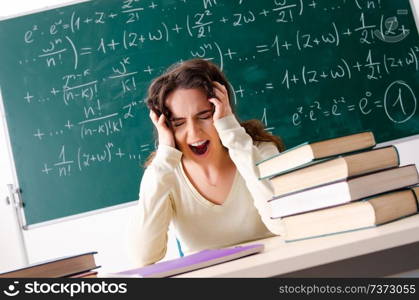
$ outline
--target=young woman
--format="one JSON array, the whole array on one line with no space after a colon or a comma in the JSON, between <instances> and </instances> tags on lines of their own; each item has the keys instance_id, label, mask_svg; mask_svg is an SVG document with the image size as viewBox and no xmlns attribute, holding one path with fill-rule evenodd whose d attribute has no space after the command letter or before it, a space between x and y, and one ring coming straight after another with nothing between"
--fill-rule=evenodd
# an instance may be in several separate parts
<instances>
[{"instance_id":1,"label":"young woman","mask_svg":"<svg viewBox=\"0 0 419 300\"><path fill-rule=\"evenodd\" d=\"M150 112L150 117L158 133L158 149L149 159L141 182L139 203L131 226L130 247L137 264L144 265L156 262L165 256L169 224L173 222L176 234L186 252L195 252L203 249L228 246L242 242L268 237L282 232L281 220L272 220L269 216L267 201L273 194L269 182L258 180L258 173L255 167L256 162L276 154L284 149L280 139L264 131L261 121L253 120L240 124L232 111L229 85L224 75L215 64L199 59L194 59L173 66L164 74L154 80L149 88L147 102Z\"/></svg>"}]
</instances>

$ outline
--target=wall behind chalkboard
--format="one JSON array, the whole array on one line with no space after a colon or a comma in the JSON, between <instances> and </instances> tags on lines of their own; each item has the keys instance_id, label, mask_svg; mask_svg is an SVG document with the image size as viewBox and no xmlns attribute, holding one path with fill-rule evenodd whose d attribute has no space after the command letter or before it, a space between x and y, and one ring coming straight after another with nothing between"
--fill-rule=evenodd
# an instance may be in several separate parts
<instances>
[{"instance_id":1,"label":"wall behind chalkboard","mask_svg":"<svg viewBox=\"0 0 419 300\"><path fill-rule=\"evenodd\" d=\"M254 118L261 119L269 130L282 137L288 147L310 140L332 137L369 129L373 130L379 142L419 133L419 115L417 111L419 38L409 1L376 0L372 1L293 0L233 1L212 0L192 1L182 0L136 1L96 0L0 21L0 83L18 181L22 194L26 224L33 224L137 200L139 182L143 171L140 166L155 147L147 110L143 102L148 84L172 63L194 57L211 59L224 70L234 90L233 100L241 120Z\"/></svg>"}]
</instances>

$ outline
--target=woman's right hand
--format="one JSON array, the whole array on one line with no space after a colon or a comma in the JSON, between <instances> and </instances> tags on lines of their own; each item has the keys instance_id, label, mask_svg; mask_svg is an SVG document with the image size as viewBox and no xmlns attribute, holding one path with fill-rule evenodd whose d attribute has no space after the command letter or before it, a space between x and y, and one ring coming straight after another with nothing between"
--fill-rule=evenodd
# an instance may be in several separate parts
<instances>
[{"instance_id":1,"label":"woman's right hand","mask_svg":"<svg viewBox=\"0 0 419 300\"><path fill-rule=\"evenodd\" d=\"M150 118L152 121L157 130L158 134L159 144L162 145L166 145L175 148L175 142L173 133L171 129L167 126L166 122L166 118L164 114L162 114L159 116L152 110L150 110Z\"/></svg>"}]
</instances>

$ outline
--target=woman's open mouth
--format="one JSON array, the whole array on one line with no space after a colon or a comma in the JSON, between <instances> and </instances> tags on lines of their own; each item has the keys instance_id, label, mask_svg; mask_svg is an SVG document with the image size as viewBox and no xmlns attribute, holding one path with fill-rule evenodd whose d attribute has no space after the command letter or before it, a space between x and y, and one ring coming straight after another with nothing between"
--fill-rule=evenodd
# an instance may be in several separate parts
<instances>
[{"instance_id":1,"label":"woman's open mouth","mask_svg":"<svg viewBox=\"0 0 419 300\"><path fill-rule=\"evenodd\" d=\"M193 153L194 153L198 155L202 155L206 153L208 149L210 142L209 140L204 140L206 141L201 141L196 143L190 144L189 145L189 146Z\"/></svg>"}]
</instances>

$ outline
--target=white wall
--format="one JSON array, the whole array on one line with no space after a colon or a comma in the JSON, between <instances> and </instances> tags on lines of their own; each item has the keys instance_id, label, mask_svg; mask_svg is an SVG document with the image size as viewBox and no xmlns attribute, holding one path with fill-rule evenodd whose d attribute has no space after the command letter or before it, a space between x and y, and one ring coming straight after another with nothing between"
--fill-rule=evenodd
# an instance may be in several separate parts
<instances>
[{"instance_id":1,"label":"white wall","mask_svg":"<svg viewBox=\"0 0 419 300\"><path fill-rule=\"evenodd\" d=\"M28 252L29 261L33 262L56 257L94 250L98 251L97 262L102 266L102 271L116 271L130 267L123 249L124 237L121 233L125 221L133 209L133 205L125 208L116 209L55 224L24 231L24 236ZM8 194L5 184L13 182L10 165L6 138L4 134L4 117L2 114L0 125L0 259L0 272L24 265L19 239L19 235L15 225L14 213L12 205L7 205L5 200ZM35 0L30 1L24 0L0 0L0 16L15 15L27 11L67 2L62 0ZM419 166L419 135L414 138L398 140L398 147L402 154L402 164L415 163ZM177 256L177 250L174 238L170 236L168 253L165 260ZM419 15L419 0L414 0L417 15Z\"/></svg>"}]
</instances>

